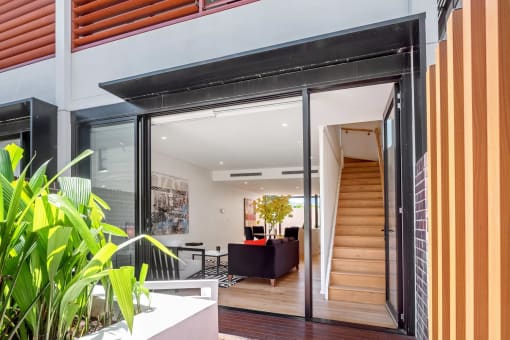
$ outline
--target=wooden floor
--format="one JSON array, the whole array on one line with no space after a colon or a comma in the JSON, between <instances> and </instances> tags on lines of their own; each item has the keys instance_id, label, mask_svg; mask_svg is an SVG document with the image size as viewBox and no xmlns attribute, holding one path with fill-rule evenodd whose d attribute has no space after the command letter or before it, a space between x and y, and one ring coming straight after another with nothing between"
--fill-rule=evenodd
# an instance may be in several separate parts
<instances>
[{"instance_id":1,"label":"wooden floor","mask_svg":"<svg viewBox=\"0 0 510 340\"><path fill-rule=\"evenodd\" d=\"M219 305L295 316L304 316L304 265L301 263L299 271L294 270L280 279L276 281L276 287L271 287L268 280L248 278L229 288L219 288ZM375 326L389 328L396 328L384 305L375 305L325 300L320 293L320 258L316 255L313 262L313 309L314 317L319 318Z\"/></svg>"},{"instance_id":2,"label":"wooden floor","mask_svg":"<svg viewBox=\"0 0 510 340\"><path fill-rule=\"evenodd\" d=\"M219 328L220 332L239 336L251 339L326 339L344 340L375 339L381 340L400 339L411 339L413 338L400 335L359 329L349 327L308 322L294 318L272 316L253 313L230 310L225 308L219 308Z\"/></svg>"}]
</instances>

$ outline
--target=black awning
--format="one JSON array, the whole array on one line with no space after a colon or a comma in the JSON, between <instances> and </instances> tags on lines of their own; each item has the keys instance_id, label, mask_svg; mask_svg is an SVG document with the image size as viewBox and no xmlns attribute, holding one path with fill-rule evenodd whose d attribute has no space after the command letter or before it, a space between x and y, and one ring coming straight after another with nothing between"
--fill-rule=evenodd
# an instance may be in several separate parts
<instances>
[{"instance_id":1,"label":"black awning","mask_svg":"<svg viewBox=\"0 0 510 340\"><path fill-rule=\"evenodd\" d=\"M420 15L418 15L309 38L229 56L162 70L107 82L99 83L100 87L113 94L126 100L131 100L168 93L182 92L201 88L282 74L380 56L398 53L408 50L410 46L419 44L419 27Z\"/></svg>"}]
</instances>

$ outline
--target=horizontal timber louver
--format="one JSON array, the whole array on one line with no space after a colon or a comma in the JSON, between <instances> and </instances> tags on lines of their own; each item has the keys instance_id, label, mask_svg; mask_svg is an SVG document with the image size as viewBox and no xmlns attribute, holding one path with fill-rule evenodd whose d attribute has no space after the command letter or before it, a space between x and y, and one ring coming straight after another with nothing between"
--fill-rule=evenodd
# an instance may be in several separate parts
<instances>
[{"instance_id":1,"label":"horizontal timber louver","mask_svg":"<svg viewBox=\"0 0 510 340\"><path fill-rule=\"evenodd\" d=\"M190 15L199 13L199 6L197 1L193 0L104 0L73 0L73 48L76 48L129 33L144 28L166 22L175 20Z\"/></svg>"},{"instance_id":2,"label":"horizontal timber louver","mask_svg":"<svg viewBox=\"0 0 510 340\"><path fill-rule=\"evenodd\" d=\"M55 54L55 0L4 0L0 2L0 70L8 68L45 57L51 56Z\"/></svg>"}]
</instances>

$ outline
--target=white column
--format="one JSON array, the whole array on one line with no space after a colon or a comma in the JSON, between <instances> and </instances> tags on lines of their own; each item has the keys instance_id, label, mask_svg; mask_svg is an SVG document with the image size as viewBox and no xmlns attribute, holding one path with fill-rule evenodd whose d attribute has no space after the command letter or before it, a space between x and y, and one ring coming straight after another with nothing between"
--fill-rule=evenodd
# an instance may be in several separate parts
<instances>
[{"instance_id":1,"label":"white column","mask_svg":"<svg viewBox=\"0 0 510 340\"><path fill-rule=\"evenodd\" d=\"M56 56L55 60L56 68L56 84L55 88L56 94L56 104L58 107L58 151L57 155L58 159L58 168L60 169L71 160L71 126L70 105L72 93L71 92L71 32L71 1L65 0L55 0L56 12L56 29L55 33L56 37Z\"/></svg>"}]
</instances>

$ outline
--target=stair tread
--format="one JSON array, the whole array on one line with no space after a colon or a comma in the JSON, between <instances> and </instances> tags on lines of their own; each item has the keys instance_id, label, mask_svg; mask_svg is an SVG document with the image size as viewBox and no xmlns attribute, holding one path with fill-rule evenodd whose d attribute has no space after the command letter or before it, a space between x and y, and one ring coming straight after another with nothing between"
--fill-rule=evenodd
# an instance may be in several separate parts
<instances>
[{"instance_id":1,"label":"stair tread","mask_svg":"<svg viewBox=\"0 0 510 340\"><path fill-rule=\"evenodd\" d=\"M333 261L338 260L342 261L355 262L357 263L362 262L383 262L386 260L382 259L361 259L343 258L335 258L333 257L332 259Z\"/></svg>"},{"instance_id":2,"label":"stair tread","mask_svg":"<svg viewBox=\"0 0 510 340\"><path fill-rule=\"evenodd\" d=\"M359 272L343 271L336 271L332 270L331 273L332 274L346 275L361 276L379 277L383 277L386 275L383 273L363 272Z\"/></svg>"},{"instance_id":3,"label":"stair tread","mask_svg":"<svg viewBox=\"0 0 510 340\"><path fill-rule=\"evenodd\" d=\"M380 293L384 294L386 289L382 288L364 287L356 286L336 285L330 285L329 289L337 289L353 291L359 291L376 293Z\"/></svg>"}]
</instances>

